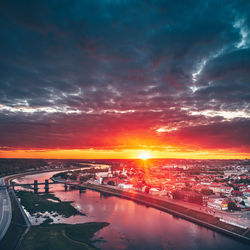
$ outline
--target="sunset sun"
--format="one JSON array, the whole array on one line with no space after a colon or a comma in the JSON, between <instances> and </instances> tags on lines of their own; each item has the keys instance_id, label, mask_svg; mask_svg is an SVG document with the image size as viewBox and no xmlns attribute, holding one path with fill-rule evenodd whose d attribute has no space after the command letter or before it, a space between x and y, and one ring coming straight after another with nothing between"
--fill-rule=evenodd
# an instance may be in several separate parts
<instances>
[{"instance_id":1,"label":"sunset sun","mask_svg":"<svg viewBox=\"0 0 250 250\"><path fill-rule=\"evenodd\" d=\"M152 158L150 154L147 152L142 152L142 153L138 155L138 158L142 160L146 160Z\"/></svg>"}]
</instances>

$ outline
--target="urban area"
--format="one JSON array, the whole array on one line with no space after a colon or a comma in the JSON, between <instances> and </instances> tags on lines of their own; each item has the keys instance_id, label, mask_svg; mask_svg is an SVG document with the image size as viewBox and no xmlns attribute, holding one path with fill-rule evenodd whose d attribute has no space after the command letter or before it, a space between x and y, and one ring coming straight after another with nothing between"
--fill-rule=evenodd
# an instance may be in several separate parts
<instances>
[{"instance_id":1,"label":"urban area","mask_svg":"<svg viewBox=\"0 0 250 250\"><path fill-rule=\"evenodd\" d=\"M245 228L250 227L250 169L249 160L242 160L237 162L209 160L205 161L170 161L166 162L162 161L144 160L126 161L121 162L117 161L109 162L109 167L105 168L101 167L63 172L54 176L54 180L65 180L75 181L79 183L92 183L96 185L108 186L117 189L132 192L138 192L142 193L177 203L183 206L207 213L214 216L219 217L221 221L240 227ZM75 164L69 167L74 168Z\"/></svg>"}]
</instances>

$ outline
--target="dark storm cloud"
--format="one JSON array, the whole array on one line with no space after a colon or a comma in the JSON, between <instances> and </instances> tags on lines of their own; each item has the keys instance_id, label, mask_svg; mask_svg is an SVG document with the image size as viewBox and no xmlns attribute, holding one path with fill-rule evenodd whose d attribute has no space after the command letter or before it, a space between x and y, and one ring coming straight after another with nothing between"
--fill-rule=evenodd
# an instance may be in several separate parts
<instances>
[{"instance_id":1,"label":"dark storm cloud","mask_svg":"<svg viewBox=\"0 0 250 250\"><path fill-rule=\"evenodd\" d=\"M221 100L223 101L222 104L226 103L228 105L237 103L242 102L242 104L249 105L250 97L250 49L241 49L225 55L219 57L209 62L205 68L204 67L203 73L200 79L201 87L204 83L204 85L197 94L199 94L206 98Z\"/></svg>"},{"instance_id":2,"label":"dark storm cloud","mask_svg":"<svg viewBox=\"0 0 250 250\"><path fill-rule=\"evenodd\" d=\"M207 110L225 112L241 111L246 113L243 123L249 121L249 74L250 56L249 49L250 7L248 1L201 1L193 0L177 2L170 1L94 0L33 1L29 0L23 1L6 0L0 2L0 92L1 146L32 148L51 147L58 148L63 147L76 148L103 147L126 147L125 139L107 139L111 136L115 138L144 135L148 137L141 144L152 143L163 145L171 140L174 144L173 135L178 140L178 131L189 131L195 138L195 128L202 126L204 134L210 133L210 126L221 127L220 133L223 138L230 137L229 129L222 130L224 125L237 124L233 118L225 122L223 115L207 116L202 113ZM176 128L177 132L156 133L159 127ZM211 147L201 139L200 147ZM219 138L213 145L220 147ZM184 137L191 139L187 133L182 133ZM228 140L229 145L235 145L232 140ZM195 116L191 111L201 112ZM247 132L245 126L241 133ZM197 129L197 136L202 136Z\"/></svg>"},{"instance_id":3,"label":"dark storm cloud","mask_svg":"<svg viewBox=\"0 0 250 250\"><path fill-rule=\"evenodd\" d=\"M193 148L201 149L199 148L214 149L218 148L223 149L239 149L243 151L248 152L249 148L249 142L250 138L249 131L250 121L243 119L238 119L231 122L225 122L215 123L207 125L201 125L183 128L172 135L171 136L174 140L179 139L178 141L184 144L189 144Z\"/></svg>"}]
</instances>

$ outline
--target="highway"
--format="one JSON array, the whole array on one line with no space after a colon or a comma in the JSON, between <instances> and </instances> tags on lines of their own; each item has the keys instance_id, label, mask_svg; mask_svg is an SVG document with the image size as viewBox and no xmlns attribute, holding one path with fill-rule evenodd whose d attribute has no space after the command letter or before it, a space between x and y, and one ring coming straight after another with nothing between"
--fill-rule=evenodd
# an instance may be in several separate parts
<instances>
[{"instance_id":1,"label":"highway","mask_svg":"<svg viewBox=\"0 0 250 250\"><path fill-rule=\"evenodd\" d=\"M6 188L0 188L0 239L1 241L7 231L8 228L10 224L12 215L11 204L9 196ZM0 178L0 186L4 185L4 178Z\"/></svg>"}]
</instances>

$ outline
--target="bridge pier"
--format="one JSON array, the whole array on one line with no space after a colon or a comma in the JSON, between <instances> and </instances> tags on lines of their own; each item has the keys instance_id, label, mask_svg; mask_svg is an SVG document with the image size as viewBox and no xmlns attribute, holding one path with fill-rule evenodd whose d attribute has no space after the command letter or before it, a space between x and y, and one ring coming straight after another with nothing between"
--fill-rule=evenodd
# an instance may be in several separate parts
<instances>
[{"instance_id":1,"label":"bridge pier","mask_svg":"<svg viewBox=\"0 0 250 250\"><path fill-rule=\"evenodd\" d=\"M64 184L65 191L69 190L68 189L68 188L67 184Z\"/></svg>"},{"instance_id":2,"label":"bridge pier","mask_svg":"<svg viewBox=\"0 0 250 250\"><path fill-rule=\"evenodd\" d=\"M79 193L85 192L86 190L86 188L84 187L79 187Z\"/></svg>"},{"instance_id":3,"label":"bridge pier","mask_svg":"<svg viewBox=\"0 0 250 250\"><path fill-rule=\"evenodd\" d=\"M37 194L38 192L38 181L36 180L34 180L34 193Z\"/></svg>"},{"instance_id":4,"label":"bridge pier","mask_svg":"<svg viewBox=\"0 0 250 250\"><path fill-rule=\"evenodd\" d=\"M49 180L47 178L45 181L45 193L49 193Z\"/></svg>"}]
</instances>

